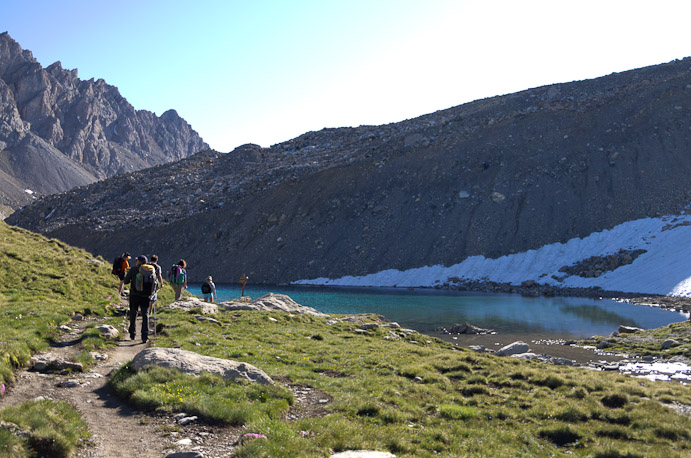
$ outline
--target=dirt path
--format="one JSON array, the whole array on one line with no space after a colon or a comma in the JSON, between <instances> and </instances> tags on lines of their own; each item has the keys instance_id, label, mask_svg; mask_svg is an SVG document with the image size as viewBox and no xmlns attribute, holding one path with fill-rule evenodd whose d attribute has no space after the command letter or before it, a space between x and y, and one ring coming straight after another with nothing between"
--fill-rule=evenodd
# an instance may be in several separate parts
<instances>
[{"instance_id":1,"label":"dirt path","mask_svg":"<svg viewBox=\"0 0 691 458\"><path fill-rule=\"evenodd\" d=\"M41 397L68 402L80 411L88 425L92 437L87 445L76 451L75 458L118 458L130 456L141 458L162 458L170 453L198 451L205 458L223 458L231 456L235 445L243 433L251 432L242 427L220 426L194 422L184 426L178 425L173 415L161 415L139 412L122 402L111 390L108 385L109 376L123 364L131 360L139 352L155 343L155 337L150 333L150 341L144 345L140 340L130 340L127 334L128 317L124 315L118 329L124 340L120 340L117 346L107 353L107 359L97 362L94 367L83 373L62 374L58 373L45 374L32 370L24 370L17 373L17 380L0 400L0 408ZM285 417L286 422L301 418L327 415L324 405L325 400L330 401L330 396L319 390L304 386L290 384L290 380L276 380L284 383L294 393L295 403ZM88 324L95 321L72 321L69 327L73 329L51 346L49 353L69 361L74 361L74 357L81 349L81 335ZM128 310L127 304L123 302L120 310ZM141 320L137 319L137 330L141 329Z\"/></svg>"},{"instance_id":2,"label":"dirt path","mask_svg":"<svg viewBox=\"0 0 691 458\"><path fill-rule=\"evenodd\" d=\"M57 373L45 374L31 370L19 371L17 379L0 402L0 407L14 405L40 397L69 402L80 411L88 425L91 435L90 443L76 452L75 457L118 458L128 456L160 458L177 451L200 451L205 458L230 456L233 444L244 431L240 428L235 428L193 424L182 427L176 424L172 416L152 416L139 412L124 404L114 395L108 386L108 376L126 362L130 360L141 350L150 346L152 341L144 344L139 340L130 340L124 328L128 320L123 316L123 324L118 330L126 336L108 354L107 360L99 362L91 369L83 373L61 374ZM80 348L80 336L88 322L78 321L69 325L74 329L51 347L50 353L67 360L71 360ZM179 445L178 440L189 444ZM140 319L136 328L140 330Z\"/></svg>"}]
</instances>

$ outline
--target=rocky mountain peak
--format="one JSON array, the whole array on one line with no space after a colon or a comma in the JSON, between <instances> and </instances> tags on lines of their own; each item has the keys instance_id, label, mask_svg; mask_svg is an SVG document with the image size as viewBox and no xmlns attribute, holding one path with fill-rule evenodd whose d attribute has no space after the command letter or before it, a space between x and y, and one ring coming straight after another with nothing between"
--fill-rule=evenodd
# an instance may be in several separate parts
<instances>
[{"instance_id":1,"label":"rocky mountain peak","mask_svg":"<svg viewBox=\"0 0 691 458\"><path fill-rule=\"evenodd\" d=\"M159 117L147 110L137 110L120 94L119 90L102 79L79 80L77 70L65 70L59 60L44 69L28 50L24 50L6 32L0 35L0 141L0 175L7 178L0 186L0 204L16 207L26 203L36 196L62 191L121 173L140 169L184 158L208 147L190 125L173 110L169 110ZM29 196L24 189L33 190Z\"/></svg>"}]
</instances>

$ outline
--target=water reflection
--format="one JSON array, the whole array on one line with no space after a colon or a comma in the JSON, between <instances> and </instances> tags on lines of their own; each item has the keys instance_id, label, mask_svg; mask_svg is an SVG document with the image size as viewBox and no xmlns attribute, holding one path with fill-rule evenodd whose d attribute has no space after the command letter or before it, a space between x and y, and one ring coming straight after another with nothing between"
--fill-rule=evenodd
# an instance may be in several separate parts
<instances>
[{"instance_id":1,"label":"water reflection","mask_svg":"<svg viewBox=\"0 0 691 458\"><path fill-rule=\"evenodd\" d=\"M476 326L493 329L502 334L531 335L535 334L576 337L587 337L593 335L606 335L617 329L620 324L649 329L686 319L681 314L645 306L632 305L609 300L598 300L578 298L523 297L518 295L453 292L433 290L414 290L359 288L282 287L247 288L245 293L255 298L270 292L287 294L300 304L312 307L325 313L378 313L406 327L429 333L439 326L449 327L456 323L469 322ZM222 301L240 296L240 290L234 285L217 285L218 300Z\"/></svg>"}]
</instances>

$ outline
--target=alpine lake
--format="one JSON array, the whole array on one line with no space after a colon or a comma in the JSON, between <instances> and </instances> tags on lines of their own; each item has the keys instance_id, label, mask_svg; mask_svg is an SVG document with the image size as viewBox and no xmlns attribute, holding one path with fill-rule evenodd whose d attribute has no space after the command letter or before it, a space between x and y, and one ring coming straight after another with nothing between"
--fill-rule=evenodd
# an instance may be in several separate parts
<instances>
[{"instance_id":1,"label":"alpine lake","mask_svg":"<svg viewBox=\"0 0 691 458\"><path fill-rule=\"evenodd\" d=\"M526 297L519 295L453 291L421 288L374 288L250 285L245 288L245 295L255 299L269 293L286 294L298 303L328 314L349 314L374 313L424 334L440 338L460 346L481 345L495 350L518 339L528 343L534 352L569 358L584 363L593 360L616 360L622 357L599 353L564 343L596 335L606 336L617 330L620 325L651 329L686 320L689 315L655 307L631 304L614 300L567 297ZM495 333L484 335L450 335L438 330L467 322L479 328L491 329ZM217 284L217 303L241 297L241 289L236 285ZM190 284L189 292L201 296L200 284Z\"/></svg>"}]
</instances>

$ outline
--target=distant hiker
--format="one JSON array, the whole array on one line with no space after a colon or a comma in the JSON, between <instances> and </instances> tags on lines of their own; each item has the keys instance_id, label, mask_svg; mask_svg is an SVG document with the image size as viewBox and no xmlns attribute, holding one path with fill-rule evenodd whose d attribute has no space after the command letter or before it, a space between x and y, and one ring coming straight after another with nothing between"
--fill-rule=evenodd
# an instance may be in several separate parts
<instances>
[{"instance_id":1,"label":"distant hiker","mask_svg":"<svg viewBox=\"0 0 691 458\"><path fill-rule=\"evenodd\" d=\"M122 294L123 286L122 281L129 268L130 253L125 252L120 256L116 257L113 262L112 270L112 274L117 276L121 281L121 285L119 289L119 294Z\"/></svg>"},{"instance_id":2,"label":"distant hiker","mask_svg":"<svg viewBox=\"0 0 691 458\"><path fill-rule=\"evenodd\" d=\"M187 284L186 263L184 259L180 259L178 263L172 266L168 274L168 279L175 292L175 300L177 301L181 299L183 289L187 289Z\"/></svg>"},{"instance_id":3,"label":"distant hiker","mask_svg":"<svg viewBox=\"0 0 691 458\"><path fill-rule=\"evenodd\" d=\"M239 278L239 283L242 289L241 296L244 297L244 290L246 285L248 281L248 277L243 273L240 279Z\"/></svg>"},{"instance_id":4,"label":"distant hiker","mask_svg":"<svg viewBox=\"0 0 691 458\"><path fill-rule=\"evenodd\" d=\"M141 313L142 320L141 333L141 339L144 344L148 339L148 315L151 298L156 293L158 280L156 274L156 270L154 266L150 264L145 256L137 257L135 266L129 269L124 278L123 283L131 285L129 298L130 310L129 314L130 320L129 331L130 337L133 341L136 336L136 319L138 312Z\"/></svg>"},{"instance_id":5,"label":"distant hiker","mask_svg":"<svg viewBox=\"0 0 691 458\"><path fill-rule=\"evenodd\" d=\"M150 304L149 313L151 313L151 309L153 308L154 304L157 300L157 291L161 289L163 285L162 272L161 266L157 264L158 256L154 254L155 255L151 255L150 263L155 269L155 273L157 280L157 289L151 298Z\"/></svg>"},{"instance_id":6,"label":"distant hiker","mask_svg":"<svg viewBox=\"0 0 691 458\"><path fill-rule=\"evenodd\" d=\"M201 285L201 290L203 294L203 298L205 302L214 302L216 299L216 289L215 285L211 276L208 276L205 282Z\"/></svg>"}]
</instances>

